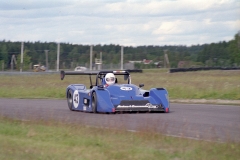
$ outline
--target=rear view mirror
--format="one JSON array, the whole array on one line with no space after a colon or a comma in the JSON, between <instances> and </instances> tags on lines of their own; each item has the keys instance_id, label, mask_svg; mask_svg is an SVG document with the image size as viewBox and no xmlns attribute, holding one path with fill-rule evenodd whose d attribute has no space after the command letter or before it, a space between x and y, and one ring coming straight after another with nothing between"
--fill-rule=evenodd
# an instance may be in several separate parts
<instances>
[{"instance_id":1,"label":"rear view mirror","mask_svg":"<svg viewBox=\"0 0 240 160\"><path fill-rule=\"evenodd\" d=\"M104 85L99 85L98 88L98 90L104 90Z\"/></svg>"}]
</instances>

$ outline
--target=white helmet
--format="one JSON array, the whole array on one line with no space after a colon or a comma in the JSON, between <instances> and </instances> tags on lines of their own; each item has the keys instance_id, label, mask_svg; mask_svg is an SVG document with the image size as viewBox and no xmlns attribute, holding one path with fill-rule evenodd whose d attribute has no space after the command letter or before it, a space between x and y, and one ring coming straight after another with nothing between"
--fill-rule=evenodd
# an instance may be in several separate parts
<instances>
[{"instance_id":1,"label":"white helmet","mask_svg":"<svg viewBox=\"0 0 240 160\"><path fill-rule=\"evenodd\" d=\"M111 85L115 83L115 75L112 73L107 73L105 77L105 80L108 85Z\"/></svg>"}]
</instances>

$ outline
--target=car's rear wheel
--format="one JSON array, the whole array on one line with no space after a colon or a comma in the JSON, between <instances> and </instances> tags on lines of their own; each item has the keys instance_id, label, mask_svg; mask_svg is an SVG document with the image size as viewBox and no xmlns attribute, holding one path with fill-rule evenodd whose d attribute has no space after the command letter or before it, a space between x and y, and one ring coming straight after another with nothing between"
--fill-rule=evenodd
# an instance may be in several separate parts
<instances>
[{"instance_id":1,"label":"car's rear wheel","mask_svg":"<svg viewBox=\"0 0 240 160\"><path fill-rule=\"evenodd\" d=\"M96 92L93 92L92 95L92 109L93 113L97 113L97 97Z\"/></svg>"},{"instance_id":2,"label":"car's rear wheel","mask_svg":"<svg viewBox=\"0 0 240 160\"><path fill-rule=\"evenodd\" d=\"M72 109L73 103L73 94L71 90L68 90L67 94L67 98L68 106L71 111L74 109Z\"/></svg>"}]
</instances>

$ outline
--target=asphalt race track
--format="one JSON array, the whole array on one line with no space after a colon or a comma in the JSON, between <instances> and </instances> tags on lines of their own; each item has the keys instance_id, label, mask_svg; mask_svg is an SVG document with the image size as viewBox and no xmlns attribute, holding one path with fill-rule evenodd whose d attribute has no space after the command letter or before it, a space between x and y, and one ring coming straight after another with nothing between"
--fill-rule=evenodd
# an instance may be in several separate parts
<instances>
[{"instance_id":1,"label":"asphalt race track","mask_svg":"<svg viewBox=\"0 0 240 160\"><path fill-rule=\"evenodd\" d=\"M67 123L75 123L75 124L92 126L96 127L111 128L117 127L131 131L152 131L161 133L172 136L183 137L203 140L218 141L222 142L231 141L240 142L240 106L203 104L180 104L174 103L170 104L170 113L134 113L112 114L97 114L71 111L68 109L66 100L45 99L10 99L0 98L0 116L8 117L21 120L27 121L35 119L44 120L52 120Z\"/></svg>"}]
</instances>

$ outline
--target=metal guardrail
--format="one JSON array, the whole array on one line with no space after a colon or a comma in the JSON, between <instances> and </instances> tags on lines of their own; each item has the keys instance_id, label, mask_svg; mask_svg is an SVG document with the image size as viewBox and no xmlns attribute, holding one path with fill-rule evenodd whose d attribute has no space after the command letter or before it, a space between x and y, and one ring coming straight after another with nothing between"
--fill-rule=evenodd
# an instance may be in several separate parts
<instances>
[{"instance_id":1,"label":"metal guardrail","mask_svg":"<svg viewBox=\"0 0 240 160\"><path fill-rule=\"evenodd\" d=\"M171 73L178 72L182 72L197 71L212 70L240 70L240 67L200 67L198 68L175 68L169 69L170 74Z\"/></svg>"},{"instance_id":2,"label":"metal guardrail","mask_svg":"<svg viewBox=\"0 0 240 160\"><path fill-rule=\"evenodd\" d=\"M32 75L47 74L58 74L61 72L57 71L51 71L47 72L49 71L43 72L29 72L25 71L27 72L22 71L24 72L14 71L2 71L1 70L0 75Z\"/></svg>"}]
</instances>

